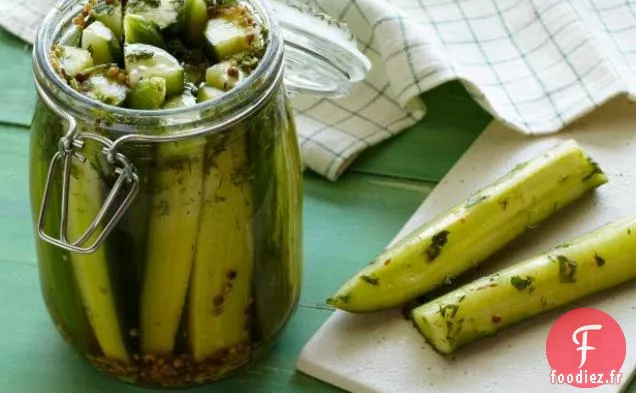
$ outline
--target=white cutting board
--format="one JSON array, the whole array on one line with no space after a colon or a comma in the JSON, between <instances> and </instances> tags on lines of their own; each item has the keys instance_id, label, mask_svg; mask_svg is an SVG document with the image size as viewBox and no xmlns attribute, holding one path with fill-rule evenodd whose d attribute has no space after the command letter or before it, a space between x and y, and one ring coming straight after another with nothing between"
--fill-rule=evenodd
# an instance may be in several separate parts
<instances>
[{"instance_id":1,"label":"white cutting board","mask_svg":"<svg viewBox=\"0 0 636 393\"><path fill-rule=\"evenodd\" d=\"M431 392L524 392L581 391L566 385L550 385L549 368L545 355L545 343L550 326L568 309L560 309L508 329L491 338L479 342L449 357L444 357L433 351L411 324L395 311L369 315L358 315L336 312L319 330L304 348L297 365L300 371L352 392L422 393ZM483 269L481 273L487 273L507 265L541 253L560 243L614 220L636 214L636 107L623 99L618 98L559 134L538 138L525 137L496 123L490 125L426 200L398 236L402 236L420 224L463 200L475 190L505 174L518 163L535 156L562 140L573 138L599 163L610 179L609 183L551 218L536 230L523 236ZM636 282L588 299L569 308L585 306L597 308L609 313L622 325L627 341L627 357L622 369L623 379L621 385L597 387L594 392L616 392L625 388L636 365ZM360 261L361 268L369 261Z\"/></svg>"}]
</instances>

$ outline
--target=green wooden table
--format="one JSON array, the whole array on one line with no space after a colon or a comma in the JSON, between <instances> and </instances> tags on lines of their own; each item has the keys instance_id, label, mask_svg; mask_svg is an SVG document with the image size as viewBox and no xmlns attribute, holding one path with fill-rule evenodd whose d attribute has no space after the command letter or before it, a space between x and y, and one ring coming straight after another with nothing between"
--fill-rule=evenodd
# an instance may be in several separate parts
<instances>
[{"instance_id":1,"label":"green wooden table","mask_svg":"<svg viewBox=\"0 0 636 393\"><path fill-rule=\"evenodd\" d=\"M492 118L471 100L459 84L448 84L424 95L430 112L425 120L412 129L364 154L338 182L332 183L308 172L305 177L305 279L300 307L272 354L265 361L242 374L214 385L190 390L196 392L331 392L338 390L295 371L295 362L303 346L333 311L324 301L339 285L384 247ZM35 100L31 68L31 48L0 29L0 251L0 294L3 304L0 311L0 392L50 393L139 392L148 391L113 381L97 373L59 338L48 318L40 294L33 243L27 181L28 155L28 129Z\"/></svg>"}]
</instances>

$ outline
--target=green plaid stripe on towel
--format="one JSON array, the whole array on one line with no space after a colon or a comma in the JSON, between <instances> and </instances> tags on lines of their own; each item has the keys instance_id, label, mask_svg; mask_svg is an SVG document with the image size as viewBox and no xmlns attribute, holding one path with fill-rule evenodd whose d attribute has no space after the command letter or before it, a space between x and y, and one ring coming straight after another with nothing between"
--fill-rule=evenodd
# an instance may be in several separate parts
<instances>
[{"instance_id":1,"label":"green plaid stripe on towel","mask_svg":"<svg viewBox=\"0 0 636 393\"><path fill-rule=\"evenodd\" d=\"M413 125L425 115L425 108L419 100L420 94L449 80L460 79L474 99L497 118L515 130L529 134L542 134L555 132L614 96L627 93L632 99L636 91L636 0L305 0L301 1L347 23L363 51L374 64L368 79L357 85L350 97L338 100L299 96L293 98L305 166L335 181L362 151ZM24 8L43 10L33 4L52 0L19 0L10 7L0 5L0 24L29 41L33 33L28 28L34 20Z\"/></svg>"}]
</instances>

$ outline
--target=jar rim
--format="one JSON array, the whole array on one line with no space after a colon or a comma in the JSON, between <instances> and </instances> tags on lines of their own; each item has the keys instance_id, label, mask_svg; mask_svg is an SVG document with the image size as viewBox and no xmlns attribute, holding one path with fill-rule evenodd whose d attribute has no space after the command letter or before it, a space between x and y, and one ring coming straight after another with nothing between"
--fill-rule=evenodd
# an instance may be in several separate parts
<instances>
[{"instance_id":1,"label":"jar rim","mask_svg":"<svg viewBox=\"0 0 636 393\"><path fill-rule=\"evenodd\" d=\"M257 68L249 77L230 92L216 99L183 108L151 110L138 110L112 106L91 99L73 89L59 77L52 66L50 49L63 32L72 24L72 19L82 11L82 0L60 0L45 17L37 33L33 51L33 64L36 82L40 94L46 94L49 102L53 101L72 117L96 121L111 130L135 133L146 126L155 128L159 124L166 130L181 127L202 121L206 122L207 134L227 127L240 121L260 108L282 83L284 55L283 42L279 26L272 14L272 10L260 0L247 0L261 16L268 31L266 51Z\"/></svg>"}]
</instances>

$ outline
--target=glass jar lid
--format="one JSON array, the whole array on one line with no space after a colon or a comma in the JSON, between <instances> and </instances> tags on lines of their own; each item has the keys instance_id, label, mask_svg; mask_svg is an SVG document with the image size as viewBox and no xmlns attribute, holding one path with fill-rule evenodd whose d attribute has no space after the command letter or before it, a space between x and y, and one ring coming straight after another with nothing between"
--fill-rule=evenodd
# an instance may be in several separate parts
<instances>
[{"instance_id":1,"label":"glass jar lid","mask_svg":"<svg viewBox=\"0 0 636 393\"><path fill-rule=\"evenodd\" d=\"M329 16L295 0L269 0L268 3L281 28L285 46L286 61L285 72L285 82L288 90L293 94L308 94L332 97L340 97L348 95L353 84L364 79L371 68L371 61L358 50L355 39L345 25L335 20Z\"/></svg>"}]
</instances>

